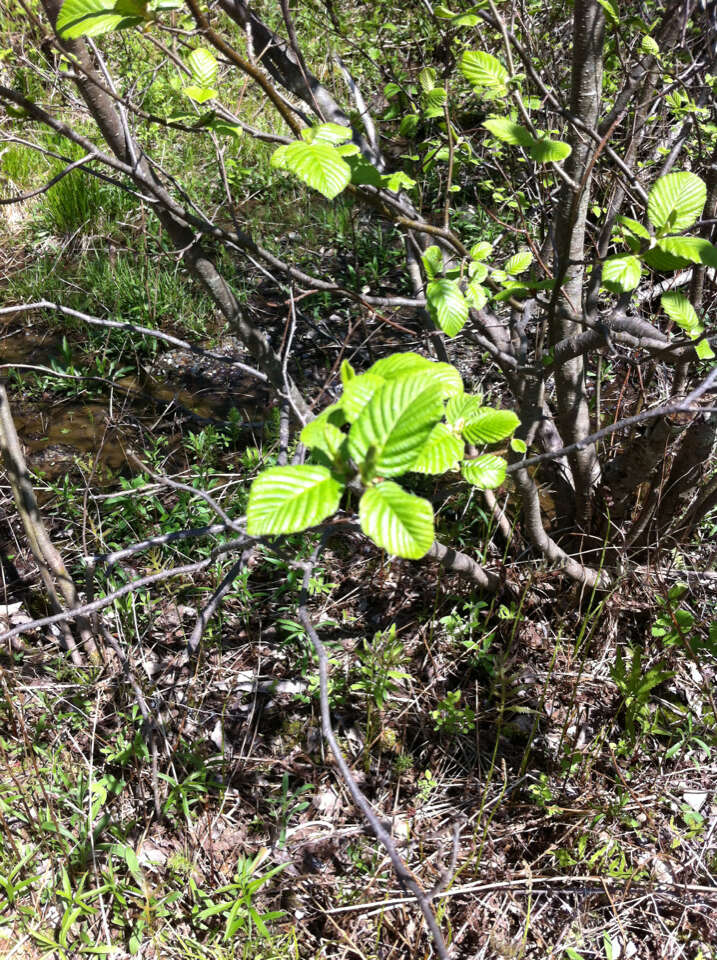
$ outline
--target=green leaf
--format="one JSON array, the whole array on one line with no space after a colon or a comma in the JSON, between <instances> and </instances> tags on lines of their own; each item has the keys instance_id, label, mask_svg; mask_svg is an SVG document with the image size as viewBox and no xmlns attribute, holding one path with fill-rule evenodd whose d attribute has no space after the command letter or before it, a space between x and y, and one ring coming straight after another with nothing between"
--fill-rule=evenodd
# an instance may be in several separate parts
<instances>
[{"instance_id":1,"label":"green leaf","mask_svg":"<svg viewBox=\"0 0 717 960\"><path fill-rule=\"evenodd\" d=\"M482 126L486 129L497 139L508 144L530 148L535 142L534 138L526 128L516 123L505 117L491 117L483 122Z\"/></svg>"},{"instance_id":2,"label":"green leaf","mask_svg":"<svg viewBox=\"0 0 717 960\"><path fill-rule=\"evenodd\" d=\"M304 141L310 143L325 143L331 145L335 145L343 143L351 139L353 135L352 128L335 123L329 122L307 127L301 130L301 136Z\"/></svg>"},{"instance_id":3,"label":"green leaf","mask_svg":"<svg viewBox=\"0 0 717 960\"><path fill-rule=\"evenodd\" d=\"M469 461L464 461L461 467L461 473L466 480L480 489L493 489L501 485L505 480L507 464L504 459L492 454L485 454Z\"/></svg>"},{"instance_id":4,"label":"green leaf","mask_svg":"<svg viewBox=\"0 0 717 960\"><path fill-rule=\"evenodd\" d=\"M603 263L602 282L603 286L614 293L628 292L636 288L641 278L641 267L640 262L636 257L628 255L624 257L611 257Z\"/></svg>"},{"instance_id":5,"label":"green leaf","mask_svg":"<svg viewBox=\"0 0 717 960\"><path fill-rule=\"evenodd\" d=\"M358 185L370 185L380 189L383 185L383 177L378 169L372 164L359 152L345 158L351 170L351 183ZM352 144L349 146L356 146Z\"/></svg>"},{"instance_id":6,"label":"green leaf","mask_svg":"<svg viewBox=\"0 0 717 960\"><path fill-rule=\"evenodd\" d=\"M214 87L218 78L219 65L213 54L206 48L200 47L192 50L187 59L187 65L191 71L192 77L197 86L207 88Z\"/></svg>"},{"instance_id":7,"label":"green leaf","mask_svg":"<svg viewBox=\"0 0 717 960\"><path fill-rule=\"evenodd\" d=\"M429 377L438 385L443 399L463 392L463 384L459 371L452 365L445 363L432 361L415 353L407 352L392 355L375 362L367 373L379 376L386 380L392 380L420 373L424 378Z\"/></svg>"},{"instance_id":8,"label":"green leaf","mask_svg":"<svg viewBox=\"0 0 717 960\"><path fill-rule=\"evenodd\" d=\"M447 100L447 94L445 88L441 87L436 87L429 92L425 98L426 116L430 118L440 117L444 115L444 106Z\"/></svg>"},{"instance_id":9,"label":"green leaf","mask_svg":"<svg viewBox=\"0 0 717 960\"><path fill-rule=\"evenodd\" d=\"M357 419L363 409L375 393L385 382L383 377L375 375L369 372L355 377L345 384L340 403L348 421L352 423Z\"/></svg>"},{"instance_id":10,"label":"green leaf","mask_svg":"<svg viewBox=\"0 0 717 960\"><path fill-rule=\"evenodd\" d=\"M471 258L476 261L481 261L487 258L492 252L493 248L492 244L486 241L479 241L471 247L470 254Z\"/></svg>"},{"instance_id":11,"label":"green leaf","mask_svg":"<svg viewBox=\"0 0 717 960\"><path fill-rule=\"evenodd\" d=\"M525 454L527 451L527 445L523 439L515 437L511 439L510 444L512 450L517 453Z\"/></svg>"},{"instance_id":12,"label":"green leaf","mask_svg":"<svg viewBox=\"0 0 717 960\"><path fill-rule=\"evenodd\" d=\"M433 428L417 459L411 468L412 472L435 475L442 474L455 468L464 455L465 447L464 442L446 424L438 422Z\"/></svg>"},{"instance_id":13,"label":"green leaf","mask_svg":"<svg viewBox=\"0 0 717 960\"><path fill-rule=\"evenodd\" d=\"M640 48L643 53L647 55L658 57L660 52L658 44L653 37L646 35L642 37Z\"/></svg>"},{"instance_id":14,"label":"green leaf","mask_svg":"<svg viewBox=\"0 0 717 960\"><path fill-rule=\"evenodd\" d=\"M467 286L465 296L471 307L477 310L481 310L486 304L488 299L488 295L486 291L475 276Z\"/></svg>"},{"instance_id":15,"label":"green leaf","mask_svg":"<svg viewBox=\"0 0 717 960\"><path fill-rule=\"evenodd\" d=\"M649 240L650 236L649 232L644 225L633 219L625 216L619 216L617 220L618 224L639 238Z\"/></svg>"},{"instance_id":16,"label":"green leaf","mask_svg":"<svg viewBox=\"0 0 717 960\"><path fill-rule=\"evenodd\" d=\"M672 255L663 249L659 240L655 246L641 253L641 258L644 264L657 271L666 272L677 270L689 266L690 261L686 259Z\"/></svg>"},{"instance_id":17,"label":"green leaf","mask_svg":"<svg viewBox=\"0 0 717 960\"><path fill-rule=\"evenodd\" d=\"M707 339L704 339L695 345L695 348L698 358L703 360L708 359L712 359L716 356ZM705 332L703 327L696 336L701 336ZM692 338L696 340L696 337Z\"/></svg>"},{"instance_id":18,"label":"green leaf","mask_svg":"<svg viewBox=\"0 0 717 960\"><path fill-rule=\"evenodd\" d=\"M463 434L469 442L489 444L498 442L510 436L520 424L520 420L513 411L484 407L474 412L463 428Z\"/></svg>"},{"instance_id":19,"label":"green leaf","mask_svg":"<svg viewBox=\"0 0 717 960\"><path fill-rule=\"evenodd\" d=\"M693 329L700 326L700 320L694 308L688 299L683 294L676 292L664 293L661 299L661 305L666 314L680 327L688 332Z\"/></svg>"},{"instance_id":20,"label":"green leaf","mask_svg":"<svg viewBox=\"0 0 717 960\"><path fill-rule=\"evenodd\" d=\"M455 280L441 279L432 282L427 285L426 294L429 310L434 320L443 331L450 337L456 336L460 331L468 318L469 312L469 307Z\"/></svg>"},{"instance_id":21,"label":"green leaf","mask_svg":"<svg viewBox=\"0 0 717 960\"><path fill-rule=\"evenodd\" d=\"M433 427L443 416L443 402L440 385L432 378L420 373L386 382L375 392L351 428L349 434L348 453L357 465L364 465L364 481L374 476L390 477L399 475L409 470L417 458ZM373 459L368 463L370 451Z\"/></svg>"},{"instance_id":22,"label":"green leaf","mask_svg":"<svg viewBox=\"0 0 717 960\"><path fill-rule=\"evenodd\" d=\"M475 87L484 87L496 93L505 91L509 76L508 71L496 58L486 52L478 51L464 51L459 67L464 77Z\"/></svg>"},{"instance_id":23,"label":"green leaf","mask_svg":"<svg viewBox=\"0 0 717 960\"><path fill-rule=\"evenodd\" d=\"M411 189L417 182L401 170L382 176L382 185L393 192L399 192L404 189Z\"/></svg>"},{"instance_id":24,"label":"green leaf","mask_svg":"<svg viewBox=\"0 0 717 960\"><path fill-rule=\"evenodd\" d=\"M468 274L470 278L478 283L484 282L488 274L488 268L486 264L475 260L471 260L468 265Z\"/></svg>"},{"instance_id":25,"label":"green leaf","mask_svg":"<svg viewBox=\"0 0 717 960\"><path fill-rule=\"evenodd\" d=\"M306 425L301 431L300 442L313 451L317 451L324 456L327 466L331 464L339 451L347 436L340 428L345 419L343 410L339 404L334 404L327 408L317 417Z\"/></svg>"},{"instance_id":26,"label":"green leaf","mask_svg":"<svg viewBox=\"0 0 717 960\"><path fill-rule=\"evenodd\" d=\"M344 190L351 180L351 168L332 145L322 142L307 143L302 141L297 141L278 148L271 157L271 164L280 169L286 169L293 173L309 186L331 200Z\"/></svg>"},{"instance_id":27,"label":"green leaf","mask_svg":"<svg viewBox=\"0 0 717 960\"><path fill-rule=\"evenodd\" d=\"M424 93L428 93L435 88L437 73L435 69L430 67L426 67L420 71L418 78L419 84Z\"/></svg>"},{"instance_id":28,"label":"green leaf","mask_svg":"<svg viewBox=\"0 0 717 960\"><path fill-rule=\"evenodd\" d=\"M251 536L273 535L298 532L319 523L338 509L344 486L333 477L328 469L313 464L268 468L252 482L247 510L247 533Z\"/></svg>"},{"instance_id":29,"label":"green leaf","mask_svg":"<svg viewBox=\"0 0 717 960\"><path fill-rule=\"evenodd\" d=\"M534 140L529 149L529 153L534 160L539 163L556 162L560 162L569 156L572 150L569 144L562 141L554 141L547 139Z\"/></svg>"},{"instance_id":30,"label":"green leaf","mask_svg":"<svg viewBox=\"0 0 717 960\"><path fill-rule=\"evenodd\" d=\"M136 25L145 20L147 12L145 3L140 0L65 0L57 16L56 27L59 35L65 39L72 39L84 36L92 37L116 30L125 29Z\"/></svg>"},{"instance_id":31,"label":"green leaf","mask_svg":"<svg viewBox=\"0 0 717 960\"><path fill-rule=\"evenodd\" d=\"M425 272L429 280L433 280L443 271L443 256L440 248L436 245L432 245L427 248L421 257Z\"/></svg>"},{"instance_id":32,"label":"green leaf","mask_svg":"<svg viewBox=\"0 0 717 960\"><path fill-rule=\"evenodd\" d=\"M458 431L462 431L465 424L471 420L482 408L482 396L463 393L455 396L450 399L446 406L446 420L450 424Z\"/></svg>"},{"instance_id":33,"label":"green leaf","mask_svg":"<svg viewBox=\"0 0 717 960\"><path fill-rule=\"evenodd\" d=\"M182 92L193 101L197 103L202 104L217 97L218 93L216 89L202 87L194 85L191 85L184 88Z\"/></svg>"},{"instance_id":34,"label":"green leaf","mask_svg":"<svg viewBox=\"0 0 717 960\"><path fill-rule=\"evenodd\" d=\"M669 231L677 232L689 228L701 214L706 200L706 184L697 176L689 172L675 172L658 179L649 194L648 201L648 218L655 229L663 234Z\"/></svg>"},{"instance_id":35,"label":"green leaf","mask_svg":"<svg viewBox=\"0 0 717 960\"><path fill-rule=\"evenodd\" d=\"M345 387L349 381L353 379L356 375L356 374L354 369L348 360L343 360L340 369L340 375L343 387Z\"/></svg>"},{"instance_id":36,"label":"green leaf","mask_svg":"<svg viewBox=\"0 0 717 960\"><path fill-rule=\"evenodd\" d=\"M433 508L427 500L408 493L391 480L371 487L364 492L359 504L359 519L362 530L373 542L391 554L411 559L419 559L427 553L434 541Z\"/></svg>"},{"instance_id":37,"label":"green leaf","mask_svg":"<svg viewBox=\"0 0 717 960\"><path fill-rule=\"evenodd\" d=\"M607 20L614 26L619 25L619 16L616 5L610 0L598 0L598 2L605 12Z\"/></svg>"},{"instance_id":38,"label":"green leaf","mask_svg":"<svg viewBox=\"0 0 717 960\"><path fill-rule=\"evenodd\" d=\"M690 236L667 236L658 241L657 246L663 251L670 255L692 263L701 263L713 267L717 267L717 249L707 240L703 238Z\"/></svg>"},{"instance_id":39,"label":"green leaf","mask_svg":"<svg viewBox=\"0 0 717 960\"><path fill-rule=\"evenodd\" d=\"M531 252L526 250L518 252L509 259L504 266L505 272L513 276L518 275L528 269L533 261L533 256Z\"/></svg>"}]
</instances>

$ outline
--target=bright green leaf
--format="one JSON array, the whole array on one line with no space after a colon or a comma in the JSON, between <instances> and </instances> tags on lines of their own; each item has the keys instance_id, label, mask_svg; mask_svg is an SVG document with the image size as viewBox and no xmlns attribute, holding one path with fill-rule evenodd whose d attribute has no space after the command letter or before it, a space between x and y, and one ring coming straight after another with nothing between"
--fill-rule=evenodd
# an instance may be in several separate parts
<instances>
[{"instance_id":1,"label":"bright green leaf","mask_svg":"<svg viewBox=\"0 0 717 960\"><path fill-rule=\"evenodd\" d=\"M661 298L661 304L664 311L677 325L688 332L692 329L700 326L700 320L694 308L688 299L682 294L674 291L663 294Z\"/></svg>"},{"instance_id":2,"label":"bright green leaf","mask_svg":"<svg viewBox=\"0 0 717 960\"><path fill-rule=\"evenodd\" d=\"M547 139L534 140L529 149L529 153L534 160L539 163L556 162L560 162L569 156L572 150L569 144L562 141L554 141Z\"/></svg>"},{"instance_id":3,"label":"bright green leaf","mask_svg":"<svg viewBox=\"0 0 717 960\"><path fill-rule=\"evenodd\" d=\"M614 26L619 25L619 16L616 5L610 0L598 0L598 2L604 10L606 14L606 19Z\"/></svg>"},{"instance_id":4,"label":"bright green leaf","mask_svg":"<svg viewBox=\"0 0 717 960\"><path fill-rule=\"evenodd\" d=\"M482 126L488 130L496 139L509 144L529 148L533 146L535 140L527 129L505 117L491 117L483 122Z\"/></svg>"},{"instance_id":5,"label":"bright green leaf","mask_svg":"<svg viewBox=\"0 0 717 960\"><path fill-rule=\"evenodd\" d=\"M499 442L511 435L520 424L520 420L513 411L488 407L484 407L474 412L463 428L463 434L469 442L475 444L479 443L488 444Z\"/></svg>"},{"instance_id":6,"label":"bright green leaf","mask_svg":"<svg viewBox=\"0 0 717 960\"><path fill-rule=\"evenodd\" d=\"M602 282L603 286L614 293L621 293L628 292L636 288L641 278L641 267L640 262L636 257L628 255L624 257L611 257L603 263Z\"/></svg>"},{"instance_id":7,"label":"bright green leaf","mask_svg":"<svg viewBox=\"0 0 717 960\"><path fill-rule=\"evenodd\" d=\"M373 374L369 372L352 378L344 386L344 390L340 402L348 421L352 423L357 419L363 409L384 382L384 378Z\"/></svg>"},{"instance_id":8,"label":"bright green leaf","mask_svg":"<svg viewBox=\"0 0 717 960\"><path fill-rule=\"evenodd\" d=\"M206 48L200 47L192 50L187 59L187 65L191 71L192 77L196 85L205 88L210 88L215 86L218 76L219 65L213 54Z\"/></svg>"},{"instance_id":9,"label":"bright green leaf","mask_svg":"<svg viewBox=\"0 0 717 960\"><path fill-rule=\"evenodd\" d=\"M474 87L484 87L497 93L505 90L509 77L508 71L496 58L486 52L478 51L464 51L459 68L464 76Z\"/></svg>"},{"instance_id":10,"label":"bright green leaf","mask_svg":"<svg viewBox=\"0 0 717 960\"><path fill-rule=\"evenodd\" d=\"M435 69L430 67L426 67L420 71L418 78L419 84L424 93L428 93L435 88L437 73Z\"/></svg>"},{"instance_id":11,"label":"bright green leaf","mask_svg":"<svg viewBox=\"0 0 717 960\"><path fill-rule=\"evenodd\" d=\"M440 422L435 425L412 467L412 472L435 475L442 474L455 468L464 455L465 446L463 441L445 424Z\"/></svg>"},{"instance_id":12,"label":"bright green leaf","mask_svg":"<svg viewBox=\"0 0 717 960\"><path fill-rule=\"evenodd\" d=\"M674 256L692 263L701 263L711 267L717 267L717 249L705 238L690 236L667 236L658 241L658 247L669 255Z\"/></svg>"},{"instance_id":13,"label":"bright green leaf","mask_svg":"<svg viewBox=\"0 0 717 960\"><path fill-rule=\"evenodd\" d=\"M649 240L650 236L649 232L645 226L634 219L624 216L617 217L618 224L639 238Z\"/></svg>"},{"instance_id":14,"label":"bright green leaf","mask_svg":"<svg viewBox=\"0 0 717 960\"><path fill-rule=\"evenodd\" d=\"M475 276L466 287L465 296L470 306L477 310L481 310L486 304L488 299L488 295L486 291Z\"/></svg>"},{"instance_id":15,"label":"bright green leaf","mask_svg":"<svg viewBox=\"0 0 717 960\"><path fill-rule=\"evenodd\" d=\"M515 276L527 270L533 261L533 255L529 250L521 251L510 257L504 266L505 272L510 275Z\"/></svg>"},{"instance_id":16,"label":"bright green leaf","mask_svg":"<svg viewBox=\"0 0 717 960\"><path fill-rule=\"evenodd\" d=\"M463 393L455 396L450 399L446 406L446 419L448 423L455 427L456 430L462 431L465 423L470 421L482 408L482 396Z\"/></svg>"},{"instance_id":17,"label":"bright green leaf","mask_svg":"<svg viewBox=\"0 0 717 960\"><path fill-rule=\"evenodd\" d=\"M492 454L485 454L469 461L464 461L461 467L461 473L466 480L480 489L493 489L501 485L505 480L507 464L504 459Z\"/></svg>"},{"instance_id":18,"label":"bright green leaf","mask_svg":"<svg viewBox=\"0 0 717 960\"><path fill-rule=\"evenodd\" d=\"M191 85L184 88L182 92L193 101L197 103L202 104L217 97L218 93L216 89L202 87L194 85Z\"/></svg>"},{"instance_id":19,"label":"bright green leaf","mask_svg":"<svg viewBox=\"0 0 717 960\"><path fill-rule=\"evenodd\" d=\"M484 282L488 274L488 268L486 264L475 260L471 260L468 265L468 274L470 278L478 283Z\"/></svg>"},{"instance_id":20,"label":"bright green leaf","mask_svg":"<svg viewBox=\"0 0 717 960\"><path fill-rule=\"evenodd\" d=\"M429 310L434 320L443 331L450 337L456 336L460 331L468 318L469 312L469 307L455 280L441 279L432 282L427 285L426 294Z\"/></svg>"},{"instance_id":21,"label":"bright green leaf","mask_svg":"<svg viewBox=\"0 0 717 960\"><path fill-rule=\"evenodd\" d=\"M479 241L471 247L470 254L471 258L476 261L481 261L487 258L492 252L493 248L492 244L486 241Z\"/></svg>"},{"instance_id":22,"label":"bright green leaf","mask_svg":"<svg viewBox=\"0 0 717 960\"><path fill-rule=\"evenodd\" d=\"M140 0L65 0L57 16L56 28L61 38L70 39L84 36L92 37L116 30L124 29L141 23L146 17L146 4Z\"/></svg>"},{"instance_id":23,"label":"bright green leaf","mask_svg":"<svg viewBox=\"0 0 717 960\"><path fill-rule=\"evenodd\" d=\"M436 245L431 245L426 249L421 258L427 276L429 280L433 280L443 271L443 256L440 248Z\"/></svg>"},{"instance_id":24,"label":"bright green leaf","mask_svg":"<svg viewBox=\"0 0 717 960\"><path fill-rule=\"evenodd\" d=\"M351 180L351 168L332 145L322 142L307 143L303 141L296 141L290 144L279 147L271 157L272 166L288 170L293 173L309 186L321 193L331 200L344 190Z\"/></svg>"},{"instance_id":25,"label":"bright green leaf","mask_svg":"<svg viewBox=\"0 0 717 960\"><path fill-rule=\"evenodd\" d=\"M674 172L658 179L649 194L648 201L648 217L654 228L663 234L668 231L677 232L689 228L701 214L706 200L706 185L698 176L689 172Z\"/></svg>"},{"instance_id":26,"label":"bright green leaf","mask_svg":"<svg viewBox=\"0 0 717 960\"><path fill-rule=\"evenodd\" d=\"M362 530L372 541L391 554L411 559L419 559L427 553L434 541L433 508L427 500L408 493L391 480L369 488L364 492L359 504L359 519Z\"/></svg>"},{"instance_id":27,"label":"bright green leaf","mask_svg":"<svg viewBox=\"0 0 717 960\"><path fill-rule=\"evenodd\" d=\"M338 509L344 486L332 476L328 469L310 464L269 468L257 477L251 485L247 510L247 533L251 536L273 535L298 532L319 523Z\"/></svg>"},{"instance_id":28,"label":"bright green leaf","mask_svg":"<svg viewBox=\"0 0 717 960\"><path fill-rule=\"evenodd\" d=\"M353 134L350 127L328 122L304 128L301 131L301 136L304 141L310 143L325 143L331 145L337 145L351 139Z\"/></svg>"},{"instance_id":29,"label":"bright green leaf","mask_svg":"<svg viewBox=\"0 0 717 960\"><path fill-rule=\"evenodd\" d=\"M658 57L660 52L658 44L653 37L646 35L642 37L640 48L643 53L647 55Z\"/></svg>"},{"instance_id":30,"label":"bright green leaf","mask_svg":"<svg viewBox=\"0 0 717 960\"><path fill-rule=\"evenodd\" d=\"M523 439L515 437L511 439L510 444L512 450L517 453L525 454L527 451L527 445Z\"/></svg>"},{"instance_id":31,"label":"bright green leaf","mask_svg":"<svg viewBox=\"0 0 717 960\"><path fill-rule=\"evenodd\" d=\"M373 394L349 432L348 453L357 465L365 464L366 480L373 476L391 477L399 475L412 467L435 424L443 416L443 401L440 385L432 378L419 373L414 375L387 381Z\"/></svg>"},{"instance_id":32,"label":"bright green leaf","mask_svg":"<svg viewBox=\"0 0 717 960\"><path fill-rule=\"evenodd\" d=\"M397 193L404 189L410 189L415 185L416 181L402 171L399 170L394 173L382 176L382 184L389 190Z\"/></svg>"}]
</instances>

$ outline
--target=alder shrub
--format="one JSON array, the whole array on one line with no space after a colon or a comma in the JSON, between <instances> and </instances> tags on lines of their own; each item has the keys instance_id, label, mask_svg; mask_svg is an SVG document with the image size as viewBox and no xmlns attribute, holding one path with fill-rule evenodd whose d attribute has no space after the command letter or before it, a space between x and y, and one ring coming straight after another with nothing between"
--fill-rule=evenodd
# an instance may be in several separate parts
<instances>
[{"instance_id":1,"label":"alder shrub","mask_svg":"<svg viewBox=\"0 0 717 960\"><path fill-rule=\"evenodd\" d=\"M431 506L396 483L402 475L457 472L484 491L500 486L509 470L522 508L521 532L535 553L581 583L604 584L652 551L683 546L705 514L717 505L717 483L709 468L717 424L707 409L710 391L694 394L711 369L710 270L717 269L717 250L711 241L717 208L717 132L709 120L716 88L704 10L687 0L661 7L578 0L568 9L528 3L517 20L511 5L479 4L463 9L418 4L405 15L389 4L253 6L238 0L40 0L42 42L57 55L49 103L36 93L49 74L29 58L3 61L14 83L0 86L0 99L30 131L49 128L85 152L84 158L52 155L129 190L159 218L165 237L246 346L273 393L295 412L311 462L273 468L259 475L249 492L248 527L251 535L282 535L320 524L355 494L363 532L388 552L417 559L429 552L434 531ZM228 163L253 137L272 144L263 172L274 188L311 192L316 210L350 197L354 228L388 221L402 269L377 272L374 286L360 282L361 262L349 278L337 260L310 271L277 230L271 250L249 232L255 225L208 214L157 147L154 132L170 126L176 138L202 137L216 160L202 167L226 211L242 198L243 182L229 177ZM296 358L280 356L236 295L223 267L247 258L291 297L322 296L364 316L397 309L436 360L401 351L358 373L344 363L341 399L317 416L293 376ZM505 410L465 393L453 361L457 344L491 366L492 392ZM555 491L556 515L545 517L537 482L548 482ZM603 444L603 431L636 413L645 418ZM336 48L351 62L333 56L334 75L311 64ZM614 362L634 392L606 382ZM40 134L22 139L26 149L44 149ZM688 416L674 419L685 396L691 397ZM504 459L491 446L512 440ZM321 21L327 31L319 43L312 29ZM381 45L388 33L402 42Z\"/></svg>"},{"instance_id":2,"label":"alder shrub","mask_svg":"<svg viewBox=\"0 0 717 960\"><path fill-rule=\"evenodd\" d=\"M311 452L316 464L273 467L263 472L252 484L247 513L247 533L258 536L297 532L322 522L337 510L346 487L358 483L362 491L358 507L361 530L380 547L397 556L415 559L423 557L434 543L434 517L431 502L407 492L392 479L409 473L440 474L459 468L463 477L479 489L493 489L505 481L507 461L490 452L465 460L466 443L489 445L510 437L520 422L514 412L483 406L481 396L464 393L460 372L449 364L427 360L416 353L402 353L379 360L365 373L357 376L348 362L342 364L343 396L302 429L300 440Z\"/></svg>"}]
</instances>

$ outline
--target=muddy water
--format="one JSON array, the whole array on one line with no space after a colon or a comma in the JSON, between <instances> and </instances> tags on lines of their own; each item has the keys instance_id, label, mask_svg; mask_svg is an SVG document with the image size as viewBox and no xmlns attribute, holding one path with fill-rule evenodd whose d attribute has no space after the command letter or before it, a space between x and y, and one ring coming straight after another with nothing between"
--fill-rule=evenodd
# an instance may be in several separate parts
<instances>
[{"instance_id":1,"label":"muddy water","mask_svg":"<svg viewBox=\"0 0 717 960\"><path fill-rule=\"evenodd\" d=\"M165 436L201 429L209 424L225 426L231 409L237 408L241 425L252 431L260 431L268 412L268 396L255 381L238 373L232 365L179 350L165 351L135 375L119 377L114 385L64 380L41 371L24 370L20 365L50 367L54 361L64 370L61 333L46 329L40 320L21 317L0 319L0 376L6 383L18 432L32 472L53 481L65 474L98 469L97 480L130 470L126 449L136 447L140 434L160 429ZM237 343L229 339L212 350L213 354L247 360ZM73 361L75 371L83 372L87 365L75 332L68 337L77 348ZM25 384L19 383L12 370L23 376Z\"/></svg>"}]
</instances>

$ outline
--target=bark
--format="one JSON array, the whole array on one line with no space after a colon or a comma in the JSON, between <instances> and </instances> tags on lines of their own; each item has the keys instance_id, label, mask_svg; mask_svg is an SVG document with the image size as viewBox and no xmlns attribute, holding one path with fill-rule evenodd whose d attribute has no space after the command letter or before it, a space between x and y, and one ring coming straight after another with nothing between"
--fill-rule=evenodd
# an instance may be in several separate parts
<instances>
[{"instance_id":1,"label":"bark","mask_svg":"<svg viewBox=\"0 0 717 960\"><path fill-rule=\"evenodd\" d=\"M564 280L562 291L557 287L551 306L550 323L550 338L553 345L580 332L581 328L570 317L570 313L582 314L586 220L590 195L590 164L593 151L589 139L573 131L570 138L572 153L565 163L566 172L578 188L573 190L567 183L561 188L555 224L556 256L556 277ZM571 113L585 125L594 128L599 116L602 86L602 54L604 27L603 9L596 0L575 0L573 24L573 47L571 101ZM590 433L590 418L585 378L584 356L580 355L567 361L556 370L555 376L558 400L558 420L561 434L567 443L575 443ZM570 460L575 478L578 515L583 514L592 488L599 478L599 466L594 448L589 448L575 453Z\"/></svg>"}]
</instances>

